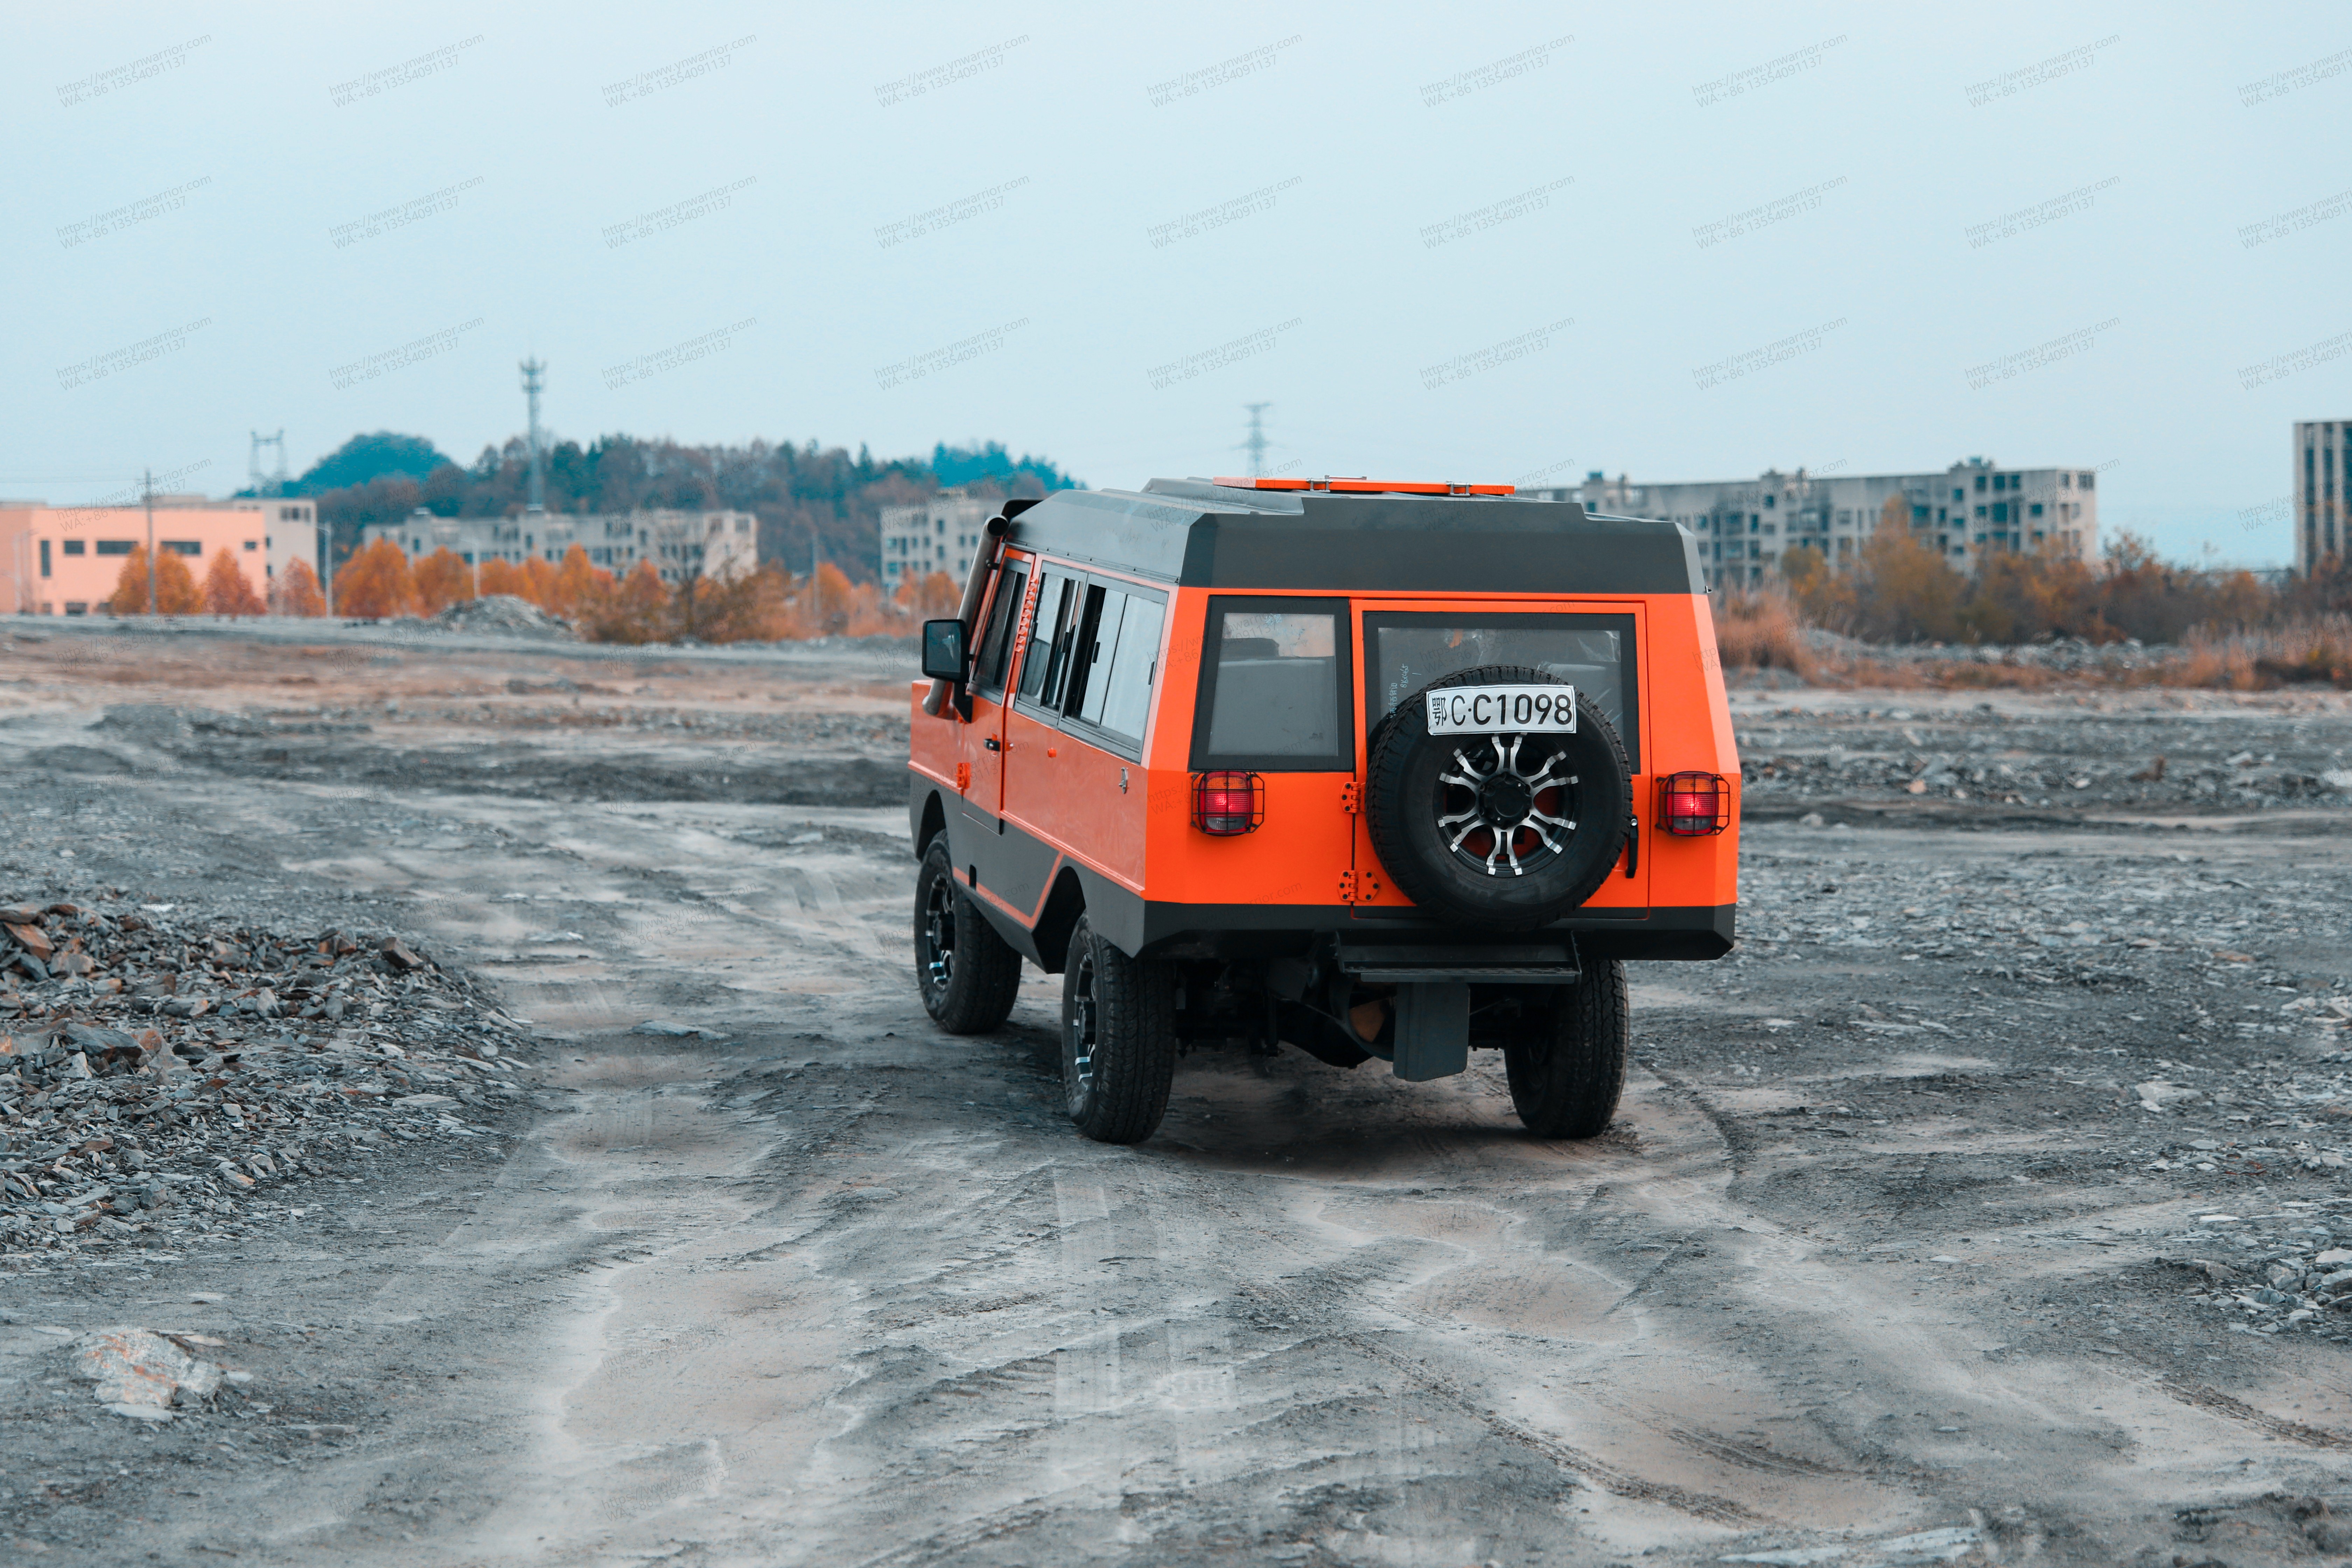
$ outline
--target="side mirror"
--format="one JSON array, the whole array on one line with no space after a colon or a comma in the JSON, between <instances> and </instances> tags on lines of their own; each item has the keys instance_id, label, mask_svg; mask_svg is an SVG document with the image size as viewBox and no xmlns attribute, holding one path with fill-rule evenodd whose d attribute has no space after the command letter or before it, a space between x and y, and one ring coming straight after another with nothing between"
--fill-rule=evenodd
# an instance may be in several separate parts
<instances>
[{"instance_id":1,"label":"side mirror","mask_svg":"<svg viewBox=\"0 0 2352 1568\"><path fill-rule=\"evenodd\" d=\"M967 669L966 626L961 619L948 618L925 621L922 627L921 674L926 678L961 684L965 678Z\"/></svg>"}]
</instances>

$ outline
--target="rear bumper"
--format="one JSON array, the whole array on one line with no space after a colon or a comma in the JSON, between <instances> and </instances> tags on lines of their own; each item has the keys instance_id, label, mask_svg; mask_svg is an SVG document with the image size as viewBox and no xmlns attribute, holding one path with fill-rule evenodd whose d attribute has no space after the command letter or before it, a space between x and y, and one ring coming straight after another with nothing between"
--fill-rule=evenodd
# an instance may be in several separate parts
<instances>
[{"instance_id":1,"label":"rear bumper","mask_svg":"<svg viewBox=\"0 0 2352 1568\"><path fill-rule=\"evenodd\" d=\"M1494 940L1409 910L1384 910L1370 918L1360 907L1180 904L1137 900L1140 939L1137 951L1205 947L1221 952L1278 951L1286 939L1309 939L1323 933L1337 933L1351 944L1438 944ZM1601 958L1681 961L1712 960L1726 955L1734 945L1737 905L1597 911L1568 917L1543 929L1543 934L1571 933L1580 954Z\"/></svg>"}]
</instances>

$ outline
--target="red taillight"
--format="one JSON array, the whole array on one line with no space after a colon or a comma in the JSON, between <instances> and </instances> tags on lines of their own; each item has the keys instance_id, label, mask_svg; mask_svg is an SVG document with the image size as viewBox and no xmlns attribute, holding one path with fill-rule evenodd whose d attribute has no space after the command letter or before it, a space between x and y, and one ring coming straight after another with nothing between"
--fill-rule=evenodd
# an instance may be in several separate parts
<instances>
[{"instance_id":1,"label":"red taillight","mask_svg":"<svg viewBox=\"0 0 2352 1568\"><path fill-rule=\"evenodd\" d=\"M1264 781L1259 774L1240 771L1213 771L1194 776L1192 793L1192 814L1195 826L1207 835L1222 837L1238 836L1254 831L1264 821Z\"/></svg>"},{"instance_id":2,"label":"red taillight","mask_svg":"<svg viewBox=\"0 0 2352 1568\"><path fill-rule=\"evenodd\" d=\"M1675 773L1661 781L1661 824L1671 835L1689 837L1707 836L1723 832L1728 825L1729 795L1724 776L1705 773L1686 772Z\"/></svg>"}]
</instances>

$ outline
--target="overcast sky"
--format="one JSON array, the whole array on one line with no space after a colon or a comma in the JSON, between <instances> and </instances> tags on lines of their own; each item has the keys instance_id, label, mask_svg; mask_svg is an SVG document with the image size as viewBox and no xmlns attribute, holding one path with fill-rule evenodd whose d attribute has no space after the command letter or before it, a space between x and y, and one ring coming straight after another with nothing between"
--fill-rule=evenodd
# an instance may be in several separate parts
<instances>
[{"instance_id":1,"label":"overcast sky","mask_svg":"<svg viewBox=\"0 0 2352 1568\"><path fill-rule=\"evenodd\" d=\"M359 429L417 432L462 460L523 427L516 361L547 361L546 421L560 435L818 440L901 455L977 437L1050 457L1097 487L1245 470L1244 404L1265 401L1270 469L1465 480L1738 478L1774 467L1905 472L1980 454L2006 465L2100 467L2103 521L2148 527L2170 552L2257 563L2287 560L2284 499L2293 420L2352 416L2351 276L2352 16L2339 5L1593 5L780 6L719 4L541 8L412 0L401 5L13 6L5 28L9 322L0 495L90 500L147 464L217 495L245 483L248 430L283 428L296 472Z\"/></svg>"}]
</instances>

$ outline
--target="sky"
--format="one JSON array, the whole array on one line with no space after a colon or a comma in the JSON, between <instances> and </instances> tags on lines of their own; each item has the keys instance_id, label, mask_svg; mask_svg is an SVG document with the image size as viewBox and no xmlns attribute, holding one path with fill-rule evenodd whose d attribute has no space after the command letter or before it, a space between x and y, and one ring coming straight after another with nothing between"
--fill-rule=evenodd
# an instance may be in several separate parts
<instances>
[{"instance_id":1,"label":"sky","mask_svg":"<svg viewBox=\"0 0 2352 1568\"><path fill-rule=\"evenodd\" d=\"M461 461L523 429L519 360L546 363L545 423L558 437L815 441L896 456L994 437L1101 487L1248 471L1246 405L1263 403L1268 471L1528 484L1729 479L1780 470L1929 471L1964 458L2100 470L2102 528L2137 527L2175 557L2238 565L2285 563L2292 422L2352 416L2346 241L2352 238L2352 15L2338 5L1182 5L546 6L358 4L15 7L0 29L12 302L0 422L0 495L73 502L113 497L143 468L217 496L246 483L250 432L282 430L294 472L363 429L424 434Z\"/></svg>"}]
</instances>

